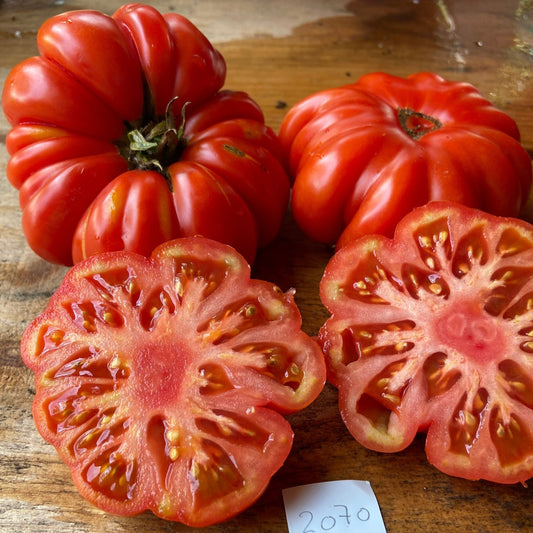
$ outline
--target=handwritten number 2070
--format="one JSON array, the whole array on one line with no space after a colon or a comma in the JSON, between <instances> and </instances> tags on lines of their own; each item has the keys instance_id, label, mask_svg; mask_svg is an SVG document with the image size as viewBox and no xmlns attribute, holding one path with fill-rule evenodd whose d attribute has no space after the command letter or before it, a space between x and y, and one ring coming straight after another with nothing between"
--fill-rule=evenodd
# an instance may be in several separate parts
<instances>
[{"instance_id":1,"label":"handwritten number 2070","mask_svg":"<svg viewBox=\"0 0 533 533\"><path fill-rule=\"evenodd\" d=\"M321 517L315 517L311 511L306 510L299 513L299 517L308 519L302 533L317 533L317 530L312 528L319 526L321 531L330 531L334 529L340 519L344 525L351 525L350 519L353 517L349 514L347 505L334 505L333 508L341 508L336 516L328 515ZM358 511L355 516L358 521L365 522L370 519L370 513L367 508L361 507Z\"/></svg>"}]
</instances>

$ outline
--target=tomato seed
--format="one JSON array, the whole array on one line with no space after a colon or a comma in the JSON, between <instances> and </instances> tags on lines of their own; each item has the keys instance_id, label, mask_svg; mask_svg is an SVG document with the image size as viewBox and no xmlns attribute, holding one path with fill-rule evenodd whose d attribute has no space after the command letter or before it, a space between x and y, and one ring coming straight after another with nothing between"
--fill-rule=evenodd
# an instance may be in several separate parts
<instances>
[{"instance_id":1,"label":"tomato seed","mask_svg":"<svg viewBox=\"0 0 533 533\"><path fill-rule=\"evenodd\" d=\"M469 426L475 426L477 422L477 419L471 412L467 411L463 411L464 414L465 424Z\"/></svg>"},{"instance_id":2,"label":"tomato seed","mask_svg":"<svg viewBox=\"0 0 533 533\"><path fill-rule=\"evenodd\" d=\"M436 295L438 295L442 293L442 289L443 290L441 285L437 283L433 283L429 285L429 287L430 291Z\"/></svg>"},{"instance_id":3,"label":"tomato seed","mask_svg":"<svg viewBox=\"0 0 533 533\"><path fill-rule=\"evenodd\" d=\"M430 237L428 236L419 236L418 240L420 244L423 248L427 248L431 247L432 243L432 241Z\"/></svg>"},{"instance_id":4,"label":"tomato seed","mask_svg":"<svg viewBox=\"0 0 533 533\"><path fill-rule=\"evenodd\" d=\"M390 381L390 378L386 377L383 377L378 380L376 384L379 389L386 389Z\"/></svg>"},{"instance_id":5,"label":"tomato seed","mask_svg":"<svg viewBox=\"0 0 533 533\"><path fill-rule=\"evenodd\" d=\"M165 434L166 439L172 444L175 444L179 442L180 435L180 431L176 428L172 428L172 429L167 430Z\"/></svg>"},{"instance_id":6,"label":"tomato seed","mask_svg":"<svg viewBox=\"0 0 533 533\"><path fill-rule=\"evenodd\" d=\"M179 457L180 454L179 449L177 446L173 446L169 448L169 450L168 455L171 461L176 461Z\"/></svg>"}]
</instances>

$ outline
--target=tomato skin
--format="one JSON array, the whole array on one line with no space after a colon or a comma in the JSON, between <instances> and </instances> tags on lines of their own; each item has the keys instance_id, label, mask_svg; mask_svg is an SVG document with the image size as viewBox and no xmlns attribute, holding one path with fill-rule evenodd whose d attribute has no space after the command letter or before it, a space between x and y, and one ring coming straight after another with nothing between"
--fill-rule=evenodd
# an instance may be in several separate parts
<instances>
[{"instance_id":1,"label":"tomato skin","mask_svg":"<svg viewBox=\"0 0 533 533\"><path fill-rule=\"evenodd\" d=\"M10 156L6 175L13 186L21 190L21 208L26 209L29 197L46 198L46 206L40 210L32 199L32 213L23 214L25 235L32 249L46 260L71 265L93 253L117 249L121 242L124 249L146 254L165 241L201 232L205 237L220 238L235 246L252 263L257 249L275 238L288 205L290 183L281 161L283 151L275 133L266 126L260 106L244 92L223 89L226 67L224 58L189 20L175 13L161 14L155 8L141 4L125 4L111 16L92 10L71 11L48 19L39 30L37 40L40 56L29 58L13 68L7 77L2 96L3 110L12 127L5 142ZM114 159L119 153L124 163L115 165L117 182L114 186L107 166L103 177L90 186L82 185L88 196L75 195L70 203L65 202L64 191L59 188L63 178L56 180L45 173L64 172L69 160L77 160L76 172L81 172L80 158L86 157L88 168L93 168L96 160ZM172 191L171 167L181 162L199 163L208 169L201 186L187 187L187 199L200 198L198 213L191 213L191 206ZM54 195L58 209L70 212L54 214L53 219L69 221L60 239L48 233L52 227L58 232L57 224L39 223L39 213L53 216ZM124 209L120 217L109 198L109 189L122 198L128 189L134 197L120 201ZM123 171L140 171L131 187L132 174L122 178ZM246 161L240 161L236 153L250 154ZM46 186L46 194L37 196L38 187ZM234 153L229 155L223 143L230 143ZM134 217L132 206L146 213ZM222 167L236 163L234 178L232 169ZM97 195L96 184L107 191ZM265 207L256 199L266 197ZM226 191L228 198L222 198L220 192ZM75 236L69 248L66 241ZM250 165L253 156L258 165ZM214 154L204 154L212 147ZM154 171L161 175L154 181Z\"/></svg>"},{"instance_id":2,"label":"tomato skin","mask_svg":"<svg viewBox=\"0 0 533 533\"><path fill-rule=\"evenodd\" d=\"M122 173L112 180L106 187L102 189L85 212L77 226L72 242L72 254L75 264L91 255L108 251L129 250L136 253L149 256L154 248L163 242L170 240L180 232L172 204L172 196L164 178L159 172L134 170ZM151 228L150 232L146 233L145 228Z\"/></svg>"},{"instance_id":3,"label":"tomato skin","mask_svg":"<svg viewBox=\"0 0 533 533\"><path fill-rule=\"evenodd\" d=\"M156 114L162 116L170 100L176 95L180 98L177 104L180 109L185 102L202 102L217 92L224 84L226 69L225 60L219 52L213 48L204 35L186 18L176 13L161 14L149 6L138 4L126 4L116 11L113 18L125 26L132 38L142 65L142 69L146 76Z\"/></svg>"},{"instance_id":4,"label":"tomato skin","mask_svg":"<svg viewBox=\"0 0 533 533\"><path fill-rule=\"evenodd\" d=\"M262 111L256 102L251 99L247 93L240 91L234 91L225 89L220 91L210 99L200 105L195 106L192 110L187 109L187 119L185 125L185 132L187 136L195 135L204 130L209 128L218 123L227 121L235 118L242 119L250 119L261 123L265 120Z\"/></svg>"},{"instance_id":5,"label":"tomato skin","mask_svg":"<svg viewBox=\"0 0 533 533\"><path fill-rule=\"evenodd\" d=\"M426 451L429 461L444 473L473 480L484 479L500 483L524 482L533 476L533 373L530 312L533 265L533 226L519 219L495 216L457 203L432 201L406 215L396 227L393 239L375 234L355 239L338 250L326 268L320 286L321 299L331 315L319 332L319 342L325 353L329 381L339 389L339 406L344 422L356 440L370 449L390 453L405 449L420 431L427 432Z\"/></svg>"},{"instance_id":6,"label":"tomato skin","mask_svg":"<svg viewBox=\"0 0 533 533\"><path fill-rule=\"evenodd\" d=\"M183 155L184 160L195 161L204 165L224 178L242 197L256 217L258 229L258 238L259 246L263 246L272 240L279 231L289 197L289 185L280 162L270 152L255 144L241 139L219 137L189 145ZM262 187L264 183L269 183L269 187Z\"/></svg>"},{"instance_id":7,"label":"tomato skin","mask_svg":"<svg viewBox=\"0 0 533 533\"><path fill-rule=\"evenodd\" d=\"M283 162L283 155L279 141L273 130L265 125L261 120L247 117L241 118L231 118L217 122L191 135L189 144L194 144L209 139L213 139L219 137L238 139L242 138L255 144L263 147L269 152L276 157L279 162Z\"/></svg>"},{"instance_id":8,"label":"tomato skin","mask_svg":"<svg viewBox=\"0 0 533 533\"><path fill-rule=\"evenodd\" d=\"M61 66L95 94L124 120L134 120L142 114L143 102L142 73L138 59L127 37L119 30L116 20L97 11L81 10L57 15L44 22L38 32L37 43L40 54ZM105 46L105 54L102 54L101 46Z\"/></svg>"},{"instance_id":9,"label":"tomato skin","mask_svg":"<svg viewBox=\"0 0 533 533\"><path fill-rule=\"evenodd\" d=\"M25 181L42 168L70 159L101 154L118 154L116 147L112 144L106 141L76 134L70 134L37 141L17 150L7 163L6 174L10 182L16 189L20 189Z\"/></svg>"},{"instance_id":10,"label":"tomato skin","mask_svg":"<svg viewBox=\"0 0 533 533\"><path fill-rule=\"evenodd\" d=\"M176 13L168 13L164 16L175 42L179 44L179 57L188 58L187 63L177 70L174 82L174 94L178 94L181 101L180 109L185 102L192 102L193 106L200 102L204 102L221 88L225 80L226 68L225 60L219 52L211 46L206 37L189 21L184 17ZM191 80L195 80L195 85L191 84Z\"/></svg>"},{"instance_id":11,"label":"tomato skin","mask_svg":"<svg viewBox=\"0 0 533 533\"><path fill-rule=\"evenodd\" d=\"M2 107L9 122L13 126L26 123L46 124L58 126L74 132L97 137L110 141L120 138L125 128L120 117L86 87L68 74L59 66L45 58L32 56L15 66L7 76L2 95ZM59 105L49 105L55 101Z\"/></svg>"},{"instance_id":12,"label":"tomato skin","mask_svg":"<svg viewBox=\"0 0 533 533\"><path fill-rule=\"evenodd\" d=\"M11 155L33 143L50 139L68 136L71 133L67 130L53 126L39 125L41 126L21 124L11 129L6 136L6 148L10 156Z\"/></svg>"},{"instance_id":13,"label":"tomato skin","mask_svg":"<svg viewBox=\"0 0 533 533\"><path fill-rule=\"evenodd\" d=\"M241 251L242 255L251 263L255 257L258 244L258 230L256 221L247 204L236 190L220 176L201 164L193 161L189 162L184 161L176 163L169 168L172 181L173 197L176 212L179 217L178 223L182 234L191 235L209 235L216 240L228 244ZM224 225L220 224L221 219L225 221Z\"/></svg>"},{"instance_id":14,"label":"tomato skin","mask_svg":"<svg viewBox=\"0 0 533 533\"><path fill-rule=\"evenodd\" d=\"M325 382L325 362L319 346L301 330L301 319L292 291L285 293L269 282L250 279L250 266L232 247L201 237L191 237L168 242L158 247L150 257L125 251L94 255L71 268L45 310L26 328L21 345L22 358L35 375L34 420L39 431L71 470L74 483L85 498L107 512L130 516L149 509L162 518L201 528L228 519L253 504L264 491L272 475L282 466L292 446L293 431L283 414L302 410L318 396Z\"/></svg>"},{"instance_id":15,"label":"tomato skin","mask_svg":"<svg viewBox=\"0 0 533 533\"><path fill-rule=\"evenodd\" d=\"M22 217L22 227L31 248L40 256L47 261L60 264L69 264L71 260L71 249L76 225L99 191L118 175L126 170L126 162L117 154L101 154L62 161L38 171L25 181L20 190L20 203L23 210Z\"/></svg>"},{"instance_id":16,"label":"tomato skin","mask_svg":"<svg viewBox=\"0 0 533 533\"><path fill-rule=\"evenodd\" d=\"M151 104L153 105L157 114L162 116L169 101L175 96L173 78L177 66L176 56L177 52L175 42L169 32L162 15L148 6L141 6L124 5L115 12L113 18L126 29L139 58L146 80L152 100Z\"/></svg>"},{"instance_id":17,"label":"tomato skin","mask_svg":"<svg viewBox=\"0 0 533 533\"><path fill-rule=\"evenodd\" d=\"M472 86L466 83L448 81L435 74L423 72L402 78L378 72L365 75L353 84L316 93L302 100L289 110L281 125L279 136L294 185L291 205L294 218L303 231L312 239L341 246L353 239L368 233L380 233L391 237L396 223L414 207L436 200L454 201L501 216L517 216L528 197L532 181L530 157L520 143L519 131L513 119L495 107ZM402 196L382 195L392 187ZM410 184L400 184L406 175L410 176Z\"/></svg>"},{"instance_id":18,"label":"tomato skin","mask_svg":"<svg viewBox=\"0 0 533 533\"><path fill-rule=\"evenodd\" d=\"M213 174L209 169L197 163L181 161L169 167L172 193L162 174L152 171L131 171L121 174L105 187L94 200L80 221L73 239L72 253L75 264L90 256L107 251L127 250L148 256L157 245L173 239L178 235L206 235L239 249L250 263L254 260L257 247L257 232L256 221L242 198L218 175ZM149 235L143 233L145 227L153 227Z\"/></svg>"}]
</instances>

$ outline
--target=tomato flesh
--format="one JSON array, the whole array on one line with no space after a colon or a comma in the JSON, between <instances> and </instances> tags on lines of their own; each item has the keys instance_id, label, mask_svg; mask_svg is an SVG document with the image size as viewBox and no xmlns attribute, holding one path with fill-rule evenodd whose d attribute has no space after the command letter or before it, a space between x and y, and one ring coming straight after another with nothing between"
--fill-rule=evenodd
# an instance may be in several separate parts
<instances>
[{"instance_id":1,"label":"tomato flesh","mask_svg":"<svg viewBox=\"0 0 533 533\"><path fill-rule=\"evenodd\" d=\"M291 448L294 433L283 415L304 408L319 395L327 375L323 355L316 342L301 331L301 319L291 292L285 293L271 283L250 279L250 267L233 248L211 240L199 237L171 241L157 248L150 258L128 252L111 252L94 256L77 264L68 274L42 314L26 329L21 346L23 360L35 373L36 395L32 412L39 431L71 469L73 479L81 494L104 510L128 516L149 509L162 518L202 527L230 518L252 504L263 493L272 475L282 466Z\"/></svg>"},{"instance_id":2,"label":"tomato flesh","mask_svg":"<svg viewBox=\"0 0 533 533\"><path fill-rule=\"evenodd\" d=\"M504 483L523 482L533 476L533 353L531 313L533 302L533 227L517 219L498 217L453 203L435 202L415 210L401 221L392 240L378 235L362 237L340 249L327 267L321 283L321 298L332 315L320 330L319 341L325 352L329 379L338 387L340 408L344 421L355 438L369 448L384 452L396 452L408 446L419 431L427 431L426 450L429 461L445 473L470 479L484 479Z\"/></svg>"}]
</instances>

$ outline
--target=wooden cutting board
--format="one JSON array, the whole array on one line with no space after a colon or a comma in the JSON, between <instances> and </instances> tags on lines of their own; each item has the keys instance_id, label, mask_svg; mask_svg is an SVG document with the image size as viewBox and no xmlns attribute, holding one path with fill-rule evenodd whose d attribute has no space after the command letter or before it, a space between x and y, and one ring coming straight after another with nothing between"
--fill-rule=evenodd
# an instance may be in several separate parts
<instances>
[{"instance_id":1,"label":"wooden cutting board","mask_svg":"<svg viewBox=\"0 0 533 533\"><path fill-rule=\"evenodd\" d=\"M225 56L228 68L226 87L247 91L262 106L268 124L276 130L289 107L313 92L354 81L362 74L379 70L403 76L422 70L435 71L450 79L469 81L518 122L525 148L533 153L533 2L529 0L301 0L289 2L285 0L172 0L149 2L163 12L175 9L200 27ZM148 513L132 518L109 516L81 499L52 447L44 443L34 427L30 409L34 392L32 375L20 361L19 342L25 326L44 308L67 269L45 263L29 250L22 235L17 194L5 180L7 120L0 117L0 443L0 530L15 533L153 532L190 531L180 524L165 522ZM293 451L258 502L235 519L208 531L241 532L287 531L281 490L296 485L341 479L369 480L375 491L388 533L465 531L505 533L533 530L533 495L530 488L469 481L448 477L427 464L422 435L405 451L390 456L365 450L351 438L338 415L336 390L327 384L319 399L303 412L289 417L296 435ZM305 331L314 336L327 316L318 296L318 284L332 250L305 239L288 215L279 239L259 254L253 276L273 281L285 290L294 287ZM0 0L0 82L17 62L36 53L35 38L39 25L52 14L89 6L111 14L122 3L116 0L18 0Z\"/></svg>"}]
</instances>

